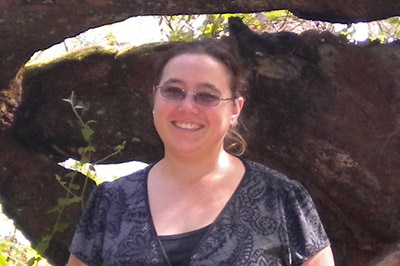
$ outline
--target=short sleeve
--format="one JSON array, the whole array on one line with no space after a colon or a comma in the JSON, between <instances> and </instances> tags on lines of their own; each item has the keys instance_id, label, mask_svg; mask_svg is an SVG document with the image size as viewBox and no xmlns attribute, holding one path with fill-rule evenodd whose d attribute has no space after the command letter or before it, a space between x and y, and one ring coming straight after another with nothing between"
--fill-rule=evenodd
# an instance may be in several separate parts
<instances>
[{"instance_id":1,"label":"short sleeve","mask_svg":"<svg viewBox=\"0 0 400 266\"><path fill-rule=\"evenodd\" d=\"M285 191L285 213L287 224L287 232L292 263L295 265L300 265L324 248L330 245L329 240L324 229L314 204L309 194L303 186L296 181L292 181Z\"/></svg>"},{"instance_id":2,"label":"short sleeve","mask_svg":"<svg viewBox=\"0 0 400 266\"><path fill-rule=\"evenodd\" d=\"M103 237L105 228L105 224L108 206L107 202L103 196L104 186L105 182L92 191L86 204L85 210L73 238L69 249L71 253L87 265L103 265L102 256Z\"/></svg>"}]
</instances>

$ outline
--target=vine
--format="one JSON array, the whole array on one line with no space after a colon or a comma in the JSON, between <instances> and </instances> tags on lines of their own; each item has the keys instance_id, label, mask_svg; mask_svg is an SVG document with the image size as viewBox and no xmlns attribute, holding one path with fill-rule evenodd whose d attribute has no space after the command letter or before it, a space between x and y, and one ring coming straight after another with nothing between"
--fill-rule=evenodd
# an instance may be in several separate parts
<instances>
[{"instance_id":1,"label":"vine","mask_svg":"<svg viewBox=\"0 0 400 266\"><path fill-rule=\"evenodd\" d=\"M46 213L57 213L56 221L52 229L51 233L43 237L35 247L38 255L30 258L27 264L29 266L38 265L38 263L49 247L51 241L55 235L55 234L64 232L70 225L62 220L65 208L73 204L81 204L82 210L84 207L84 203L83 198L87 188L89 178L99 184L95 173L88 171L84 171L84 167L90 166L91 156L96 150L92 143L92 139L95 132L90 125L97 122L93 120L90 120L85 122L79 114L77 110L85 108L83 106L76 104L74 92L72 90L70 97L62 100L69 104L80 125L81 135L86 144L84 147L78 148L78 153L80 157L80 161L74 161L76 166L69 168L74 170L64 175L64 178L56 174L56 179L61 186L66 192L65 196L57 199L57 205ZM123 144L116 146L113 153L94 163L95 164L102 162L119 153L123 150L126 142L124 140ZM86 177L82 188L74 182L78 173L78 172L85 173Z\"/></svg>"}]
</instances>

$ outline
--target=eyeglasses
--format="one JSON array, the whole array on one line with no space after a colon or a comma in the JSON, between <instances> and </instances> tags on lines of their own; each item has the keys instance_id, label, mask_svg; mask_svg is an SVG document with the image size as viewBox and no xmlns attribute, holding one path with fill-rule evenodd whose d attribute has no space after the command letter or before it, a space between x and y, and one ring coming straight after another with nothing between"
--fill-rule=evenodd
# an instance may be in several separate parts
<instances>
[{"instance_id":1,"label":"eyeglasses","mask_svg":"<svg viewBox=\"0 0 400 266\"><path fill-rule=\"evenodd\" d=\"M220 102L221 101L233 100L236 98L221 98L211 93L205 92L194 92L188 91L178 87L171 85L164 85L162 86L156 85L155 88L160 90L160 94L167 99L175 101L181 101L186 98L187 94L191 94L193 97L195 103L200 105L209 107L213 107L217 106Z\"/></svg>"}]
</instances>

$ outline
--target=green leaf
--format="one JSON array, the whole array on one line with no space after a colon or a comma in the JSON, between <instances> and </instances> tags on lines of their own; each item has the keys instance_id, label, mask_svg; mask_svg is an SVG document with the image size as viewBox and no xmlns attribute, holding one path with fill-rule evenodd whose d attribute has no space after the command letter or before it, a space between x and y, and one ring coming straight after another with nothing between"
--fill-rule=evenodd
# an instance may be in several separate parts
<instances>
[{"instance_id":1,"label":"green leaf","mask_svg":"<svg viewBox=\"0 0 400 266\"><path fill-rule=\"evenodd\" d=\"M49 210L47 213L61 212L63 207L65 207L75 203L79 203L82 201L82 197L75 196L71 198L58 198L57 201L57 206Z\"/></svg>"},{"instance_id":2,"label":"green leaf","mask_svg":"<svg viewBox=\"0 0 400 266\"><path fill-rule=\"evenodd\" d=\"M94 146L88 146L85 148L87 152L95 152L96 150Z\"/></svg>"},{"instance_id":3,"label":"green leaf","mask_svg":"<svg viewBox=\"0 0 400 266\"><path fill-rule=\"evenodd\" d=\"M90 139L94 133L94 132L90 127L86 126L85 127L81 129L81 133L83 137L86 142L89 142Z\"/></svg>"},{"instance_id":4,"label":"green leaf","mask_svg":"<svg viewBox=\"0 0 400 266\"><path fill-rule=\"evenodd\" d=\"M125 147L126 141L122 141L124 142L120 145L116 145L118 146L114 147L114 150L120 152L118 151L122 151Z\"/></svg>"},{"instance_id":5,"label":"green leaf","mask_svg":"<svg viewBox=\"0 0 400 266\"><path fill-rule=\"evenodd\" d=\"M57 206L51 209L46 212L48 214L59 212L61 211L61 207L59 206Z\"/></svg>"},{"instance_id":6,"label":"green leaf","mask_svg":"<svg viewBox=\"0 0 400 266\"><path fill-rule=\"evenodd\" d=\"M282 20L286 18L287 17L292 16L292 14L286 10L276 10L274 11L266 12L264 13L270 21L271 20Z\"/></svg>"},{"instance_id":7,"label":"green leaf","mask_svg":"<svg viewBox=\"0 0 400 266\"><path fill-rule=\"evenodd\" d=\"M7 258L4 256L2 252L0 252L0 266L6 266L8 265Z\"/></svg>"},{"instance_id":8,"label":"green leaf","mask_svg":"<svg viewBox=\"0 0 400 266\"><path fill-rule=\"evenodd\" d=\"M38 262L43 259L39 256L36 256L31 258L27 261L27 266L39 265L38 264Z\"/></svg>"},{"instance_id":9,"label":"green leaf","mask_svg":"<svg viewBox=\"0 0 400 266\"><path fill-rule=\"evenodd\" d=\"M43 237L38 244L37 244L35 248L36 250L39 254L43 255L49 246L50 240L51 240L51 236L47 235L48 236Z\"/></svg>"},{"instance_id":10,"label":"green leaf","mask_svg":"<svg viewBox=\"0 0 400 266\"><path fill-rule=\"evenodd\" d=\"M70 205L76 203L80 203L82 199L82 197L80 197L74 196L76 197L68 198L58 198L57 200L58 206L62 206L62 207Z\"/></svg>"},{"instance_id":11,"label":"green leaf","mask_svg":"<svg viewBox=\"0 0 400 266\"><path fill-rule=\"evenodd\" d=\"M72 100L68 98L69 99L62 99L62 101L67 102L71 104L72 102Z\"/></svg>"},{"instance_id":12,"label":"green leaf","mask_svg":"<svg viewBox=\"0 0 400 266\"><path fill-rule=\"evenodd\" d=\"M55 224L53 231L54 229L54 232L64 232L70 225L69 223L63 222L57 222L59 223Z\"/></svg>"},{"instance_id":13,"label":"green leaf","mask_svg":"<svg viewBox=\"0 0 400 266\"><path fill-rule=\"evenodd\" d=\"M69 184L69 188L73 190L78 190L82 187L80 185L76 184Z\"/></svg>"},{"instance_id":14,"label":"green leaf","mask_svg":"<svg viewBox=\"0 0 400 266\"><path fill-rule=\"evenodd\" d=\"M94 146L89 146L85 147L82 147L78 148L78 153L81 155L83 155L89 152L94 152L96 151ZM82 158L80 162L82 164L86 163L88 162L87 158Z\"/></svg>"},{"instance_id":15,"label":"green leaf","mask_svg":"<svg viewBox=\"0 0 400 266\"><path fill-rule=\"evenodd\" d=\"M60 182L61 183L62 182L62 178L57 174L56 175L56 180Z\"/></svg>"}]
</instances>

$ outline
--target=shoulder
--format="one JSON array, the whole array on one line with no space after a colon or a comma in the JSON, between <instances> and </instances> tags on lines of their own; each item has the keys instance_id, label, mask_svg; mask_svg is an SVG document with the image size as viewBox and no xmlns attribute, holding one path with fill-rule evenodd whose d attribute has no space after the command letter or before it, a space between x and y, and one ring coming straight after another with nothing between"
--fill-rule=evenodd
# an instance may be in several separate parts
<instances>
[{"instance_id":1,"label":"shoulder","mask_svg":"<svg viewBox=\"0 0 400 266\"><path fill-rule=\"evenodd\" d=\"M244 160L246 167L247 180L248 184L246 188L252 193L257 192L265 197L267 203L273 201L268 199L269 196L280 203L274 206L279 206L279 211L283 222L285 235L293 257L294 265L300 265L304 262L306 258L310 258L323 248L329 246L329 240L326 234L313 201L310 195L303 185L298 181L290 178L279 172L259 163L253 162L248 160Z\"/></svg>"},{"instance_id":2,"label":"shoulder","mask_svg":"<svg viewBox=\"0 0 400 266\"><path fill-rule=\"evenodd\" d=\"M302 184L297 180L290 178L282 173L268 167L262 164L248 160L242 160L246 167L245 187L246 187L252 191L256 190L260 192L261 190L266 195L271 195L280 200L285 207L291 206L304 207L308 209L313 207L313 203L310 194Z\"/></svg>"},{"instance_id":3,"label":"shoulder","mask_svg":"<svg viewBox=\"0 0 400 266\"><path fill-rule=\"evenodd\" d=\"M105 182L96 187L91 193L85 205L86 205L85 211L82 220L82 224L89 224L94 223L99 224L103 224L111 217L120 217L132 203L135 206L142 205L146 196L146 183L148 169L146 168L111 182Z\"/></svg>"},{"instance_id":4,"label":"shoulder","mask_svg":"<svg viewBox=\"0 0 400 266\"><path fill-rule=\"evenodd\" d=\"M279 190L283 189L283 190L303 188L300 182L296 180L292 179L280 172L260 163L256 162L246 159L241 159L246 168L246 174L249 179L254 179L260 182L266 183L271 186Z\"/></svg>"}]
</instances>

